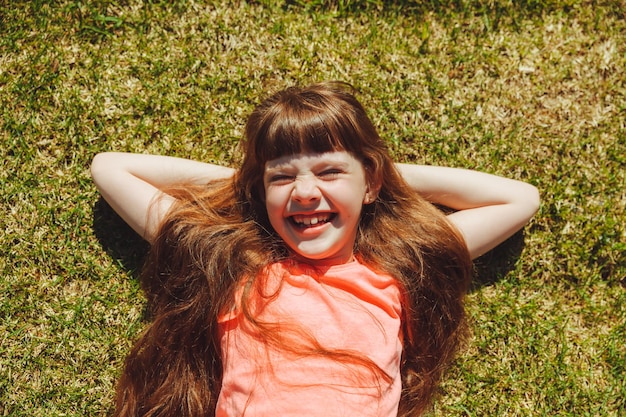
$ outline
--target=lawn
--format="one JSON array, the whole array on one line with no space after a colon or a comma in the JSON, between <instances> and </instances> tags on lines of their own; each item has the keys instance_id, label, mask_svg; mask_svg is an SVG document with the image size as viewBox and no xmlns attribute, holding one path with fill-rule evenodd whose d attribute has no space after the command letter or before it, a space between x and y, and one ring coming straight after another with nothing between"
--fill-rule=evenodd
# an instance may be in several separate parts
<instances>
[{"instance_id":1,"label":"lawn","mask_svg":"<svg viewBox=\"0 0 626 417\"><path fill-rule=\"evenodd\" d=\"M477 261L474 285L467 301L473 335L445 377L432 416L626 416L626 4L625 0L418 1L271 1L243 2L107 0L87 1L0 1L0 416L104 416L110 414L115 382L133 339L145 325L143 297L136 278L147 247L100 199L88 172L94 154L109 150L168 154L236 166L239 159L237 145L247 113L267 93L292 84L331 79L349 81L359 90L359 97L398 161L474 168L527 181L540 188L543 206L525 230Z\"/></svg>"}]
</instances>

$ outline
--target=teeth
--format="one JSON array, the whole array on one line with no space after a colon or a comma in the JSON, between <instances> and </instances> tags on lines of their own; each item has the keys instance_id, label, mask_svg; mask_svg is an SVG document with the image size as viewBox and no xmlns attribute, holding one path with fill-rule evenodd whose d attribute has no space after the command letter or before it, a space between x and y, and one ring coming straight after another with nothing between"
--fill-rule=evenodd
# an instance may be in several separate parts
<instances>
[{"instance_id":1,"label":"teeth","mask_svg":"<svg viewBox=\"0 0 626 417\"><path fill-rule=\"evenodd\" d=\"M293 216L293 220L298 224L307 226L316 225L319 223L327 222L330 216L327 214L321 214L316 216L305 216L301 215Z\"/></svg>"}]
</instances>

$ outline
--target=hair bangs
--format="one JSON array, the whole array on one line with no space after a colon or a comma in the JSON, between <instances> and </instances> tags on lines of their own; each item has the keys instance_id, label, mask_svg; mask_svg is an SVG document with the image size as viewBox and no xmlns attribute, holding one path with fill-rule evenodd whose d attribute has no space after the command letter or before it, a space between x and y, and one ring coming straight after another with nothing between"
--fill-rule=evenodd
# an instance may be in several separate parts
<instances>
[{"instance_id":1,"label":"hair bangs","mask_svg":"<svg viewBox=\"0 0 626 417\"><path fill-rule=\"evenodd\" d=\"M277 106L272 116L265 118L266 125L258 132L264 138L256 141L256 160L263 163L287 155L306 153L322 153L336 151L348 151L353 153L357 152L356 145L359 141L355 139L358 134L350 118L342 111L328 112L327 104L323 108L307 103L300 103L302 106L293 106L293 102L283 106Z\"/></svg>"}]
</instances>

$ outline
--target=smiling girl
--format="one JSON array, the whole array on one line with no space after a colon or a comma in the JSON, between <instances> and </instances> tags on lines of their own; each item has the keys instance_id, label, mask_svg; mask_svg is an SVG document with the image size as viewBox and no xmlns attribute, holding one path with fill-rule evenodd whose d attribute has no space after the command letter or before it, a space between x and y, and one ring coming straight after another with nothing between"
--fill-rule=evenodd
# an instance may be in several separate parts
<instances>
[{"instance_id":1,"label":"smiling girl","mask_svg":"<svg viewBox=\"0 0 626 417\"><path fill-rule=\"evenodd\" d=\"M345 83L328 82L280 91L259 105L249 117L243 142L244 160L239 170L189 160L153 155L106 153L95 156L92 167L93 178L103 196L129 225L152 244L141 280L154 319L129 354L117 391L116 416L417 416L429 407L437 384L465 334L463 299L471 276L471 260L494 247L525 225L539 207L538 191L531 185L474 171L394 163L363 108ZM454 212L446 216L432 204L447 206Z\"/></svg>"}]
</instances>

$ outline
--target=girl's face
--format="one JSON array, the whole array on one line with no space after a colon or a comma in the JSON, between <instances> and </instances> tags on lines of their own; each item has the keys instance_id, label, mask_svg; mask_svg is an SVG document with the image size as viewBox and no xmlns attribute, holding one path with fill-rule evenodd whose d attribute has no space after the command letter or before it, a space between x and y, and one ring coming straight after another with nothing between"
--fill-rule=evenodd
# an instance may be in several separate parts
<instances>
[{"instance_id":1,"label":"girl's face","mask_svg":"<svg viewBox=\"0 0 626 417\"><path fill-rule=\"evenodd\" d=\"M288 246L300 257L326 264L339 264L349 262L352 258L353 247L363 204L368 204L374 200L362 164L349 153L344 150L324 153L307 153L285 156L266 162L263 176L267 212L271 225Z\"/></svg>"}]
</instances>

